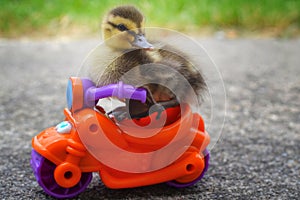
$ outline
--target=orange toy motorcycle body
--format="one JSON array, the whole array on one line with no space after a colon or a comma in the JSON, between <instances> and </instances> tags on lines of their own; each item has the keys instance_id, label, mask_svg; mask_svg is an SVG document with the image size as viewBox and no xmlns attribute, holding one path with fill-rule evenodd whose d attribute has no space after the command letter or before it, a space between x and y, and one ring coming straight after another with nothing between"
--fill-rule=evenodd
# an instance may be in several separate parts
<instances>
[{"instance_id":1,"label":"orange toy motorcycle body","mask_svg":"<svg viewBox=\"0 0 300 200\"><path fill-rule=\"evenodd\" d=\"M92 82L86 79L70 78L67 92L68 108L64 109L65 120L55 127L48 128L33 138L32 143L33 148L31 164L38 182L45 192L57 198L67 198L75 196L85 190L92 178L92 172L99 172L102 181L108 188L130 188L166 182L170 185L177 187L184 187L192 185L201 179L208 166L209 155L206 148L209 143L209 136L205 130L203 118L198 114L193 113L189 106L184 104L168 108L161 112L159 119L156 112L144 117L136 119L124 119L117 122L112 115L111 119L105 113L95 109L93 105L96 100L106 97L113 96L124 99L134 98L141 101L145 101L146 90L138 89L121 83L99 88L94 87Z\"/></svg>"}]
</instances>

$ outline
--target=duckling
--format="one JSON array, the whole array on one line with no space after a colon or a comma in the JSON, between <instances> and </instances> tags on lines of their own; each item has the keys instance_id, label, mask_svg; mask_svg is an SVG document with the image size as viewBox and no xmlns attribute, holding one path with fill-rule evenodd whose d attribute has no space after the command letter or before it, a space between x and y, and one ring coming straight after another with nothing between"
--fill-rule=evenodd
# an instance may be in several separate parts
<instances>
[{"instance_id":1,"label":"duckling","mask_svg":"<svg viewBox=\"0 0 300 200\"><path fill-rule=\"evenodd\" d=\"M122 6L112 9L104 18L102 24L102 34L106 49L97 49L98 52L94 53L95 57L99 56L99 60L94 57L94 62L90 71L90 76L97 86L107 85L108 84L118 82L123 74L136 66L147 63L152 63L152 59L147 55L146 51L153 49L153 45L148 42L145 37L142 29L144 21L143 15L133 6Z\"/></svg>"},{"instance_id":2,"label":"duckling","mask_svg":"<svg viewBox=\"0 0 300 200\"><path fill-rule=\"evenodd\" d=\"M194 92L199 96L205 89L206 85L203 77L199 71L195 69L189 61L188 57L178 50L169 45L165 45L159 48L154 48L153 44L147 41L144 30L144 16L138 9L133 6L121 6L113 9L103 18L102 26L103 38L107 47L104 53L98 52L101 56L101 60L96 59L90 70L90 76L97 86L102 86L120 81L123 75L132 70L131 77L126 79L127 83L138 86L146 78L149 83L142 86L149 90L149 96L146 101L152 105L157 102L162 102L174 99L181 101L189 95L189 92ZM180 78L175 78L174 73L167 69L157 71L157 67L151 67L151 65L156 66L167 66L183 76L187 80L188 84L183 84ZM141 70L141 66L147 64L152 64L147 67ZM106 61L103 61L103 55L107 55ZM193 91L188 91L191 87Z\"/></svg>"}]
</instances>

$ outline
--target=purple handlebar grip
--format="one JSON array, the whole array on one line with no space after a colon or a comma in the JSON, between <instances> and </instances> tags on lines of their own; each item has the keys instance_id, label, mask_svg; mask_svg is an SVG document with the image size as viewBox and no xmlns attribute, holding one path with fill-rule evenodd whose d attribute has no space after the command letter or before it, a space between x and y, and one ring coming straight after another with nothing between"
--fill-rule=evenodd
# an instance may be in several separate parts
<instances>
[{"instance_id":1,"label":"purple handlebar grip","mask_svg":"<svg viewBox=\"0 0 300 200\"><path fill-rule=\"evenodd\" d=\"M108 97L112 97L132 99L138 100L144 103L146 102L147 91L145 89L141 88L136 88L131 85L125 84L124 83L120 81L120 82L116 84L112 84L105 86L100 87L98 88L94 86L90 85L90 87L86 89L85 97L84 98L84 102L89 105L102 98Z\"/></svg>"},{"instance_id":2,"label":"purple handlebar grip","mask_svg":"<svg viewBox=\"0 0 300 200\"><path fill-rule=\"evenodd\" d=\"M146 90L142 88L135 88L135 87L131 85L125 84L124 83L120 81L117 85L117 88L114 90L112 95L118 97L118 98L122 98L133 99L141 101L143 103L147 102L146 101Z\"/></svg>"}]
</instances>

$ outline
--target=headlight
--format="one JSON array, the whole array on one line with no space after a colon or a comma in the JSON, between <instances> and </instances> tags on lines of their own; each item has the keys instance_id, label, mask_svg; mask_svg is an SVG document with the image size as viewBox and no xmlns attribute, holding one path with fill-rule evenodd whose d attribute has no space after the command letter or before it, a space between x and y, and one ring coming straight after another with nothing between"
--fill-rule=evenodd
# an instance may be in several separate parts
<instances>
[{"instance_id":1,"label":"headlight","mask_svg":"<svg viewBox=\"0 0 300 200\"><path fill-rule=\"evenodd\" d=\"M59 123L56 127L57 132L62 134L69 133L70 133L72 127L71 123L67 121L62 121L64 122Z\"/></svg>"},{"instance_id":2,"label":"headlight","mask_svg":"<svg viewBox=\"0 0 300 200\"><path fill-rule=\"evenodd\" d=\"M69 79L68 82L66 95L68 108L70 110L72 108L73 98L73 88L71 79Z\"/></svg>"}]
</instances>

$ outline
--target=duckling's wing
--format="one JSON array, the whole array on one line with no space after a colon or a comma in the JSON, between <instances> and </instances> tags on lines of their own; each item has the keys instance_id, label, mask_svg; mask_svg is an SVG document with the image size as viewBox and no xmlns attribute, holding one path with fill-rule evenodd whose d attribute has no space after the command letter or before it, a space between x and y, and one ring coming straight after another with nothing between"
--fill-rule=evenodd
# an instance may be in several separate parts
<instances>
[{"instance_id":1,"label":"duckling's wing","mask_svg":"<svg viewBox=\"0 0 300 200\"><path fill-rule=\"evenodd\" d=\"M205 93L206 89L206 85L204 77L200 69L201 63L196 60L192 58L192 54L187 51L182 51L176 43L172 42L174 44L169 44L164 41L163 42L159 41L161 42L156 42L155 51L149 52L149 54L153 59L155 63L166 67L167 72L163 72L165 71L161 69L161 73L156 73L156 75L151 77L152 81L157 81L161 82L168 81L164 84L169 88L169 90L176 94L177 98L182 99L186 97L188 92L192 89L195 94L202 100L202 98ZM168 66L172 69L167 70ZM162 92L166 92L165 88ZM182 76L178 76L177 72L178 73Z\"/></svg>"}]
</instances>

